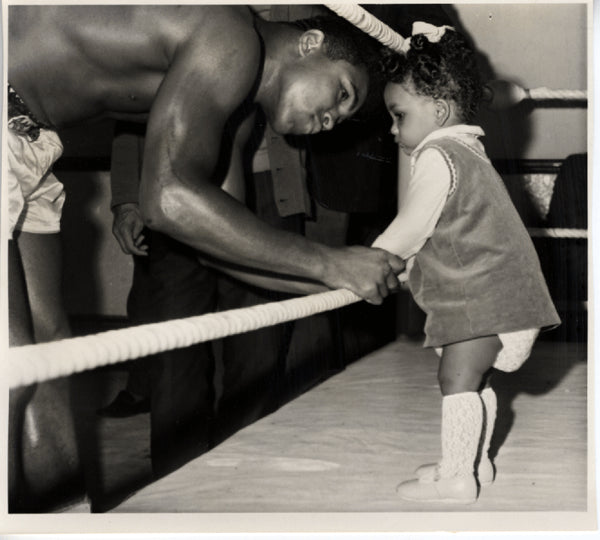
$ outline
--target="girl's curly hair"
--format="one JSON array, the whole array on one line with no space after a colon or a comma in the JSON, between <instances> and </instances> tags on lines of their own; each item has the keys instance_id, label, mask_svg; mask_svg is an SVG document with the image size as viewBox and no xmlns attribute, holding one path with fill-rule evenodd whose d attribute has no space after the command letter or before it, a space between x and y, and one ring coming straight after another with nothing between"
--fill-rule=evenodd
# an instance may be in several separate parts
<instances>
[{"instance_id":1,"label":"girl's curly hair","mask_svg":"<svg viewBox=\"0 0 600 540\"><path fill-rule=\"evenodd\" d=\"M399 84L411 82L417 94L437 99L446 99L454 101L457 106L457 113L464 122L471 122L477 113L483 90L483 86L477 66L474 52L464 36L454 30L447 30L438 43L431 43L424 34L412 35L410 48L405 56L395 53L387 53L383 62L383 68L388 81Z\"/></svg>"}]
</instances>

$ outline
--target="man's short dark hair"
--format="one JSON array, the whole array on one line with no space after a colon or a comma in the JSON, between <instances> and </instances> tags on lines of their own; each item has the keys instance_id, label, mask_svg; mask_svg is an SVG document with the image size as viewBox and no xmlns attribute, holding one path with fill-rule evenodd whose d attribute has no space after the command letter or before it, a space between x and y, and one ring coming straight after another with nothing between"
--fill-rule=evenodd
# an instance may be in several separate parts
<instances>
[{"instance_id":1,"label":"man's short dark hair","mask_svg":"<svg viewBox=\"0 0 600 540\"><path fill-rule=\"evenodd\" d=\"M369 76L369 89L365 103L369 103L373 98L377 99L383 90L383 78L381 70L380 56L384 47L376 40L346 20L336 15L324 15L295 21L291 23L303 31L314 29L322 31L324 35L323 52L332 61L344 60L355 66L364 66Z\"/></svg>"},{"instance_id":2,"label":"man's short dark hair","mask_svg":"<svg viewBox=\"0 0 600 540\"><path fill-rule=\"evenodd\" d=\"M368 67L377 61L377 55L382 46L376 40L341 17L324 15L300 20L293 23L303 31L314 29L322 31L324 35L324 53L332 60L345 60L354 65L362 64Z\"/></svg>"}]
</instances>

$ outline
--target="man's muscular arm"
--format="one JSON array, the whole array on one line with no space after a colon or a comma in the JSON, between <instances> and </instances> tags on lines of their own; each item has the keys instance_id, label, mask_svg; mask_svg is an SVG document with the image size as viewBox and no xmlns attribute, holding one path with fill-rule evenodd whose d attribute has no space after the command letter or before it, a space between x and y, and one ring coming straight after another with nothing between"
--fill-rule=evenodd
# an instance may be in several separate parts
<instances>
[{"instance_id":1,"label":"man's muscular arm","mask_svg":"<svg viewBox=\"0 0 600 540\"><path fill-rule=\"evenodd\" d=\"M239 28L221 28L215 23L206 31L213 34L208 40L200 36L196 42L180 47L163 82L150 115L140 193L142 212L148 225L215 257L241 265L322 282L332 288L347 288L371 302L378 303L399 285L395 275L402 271L403 261L384 251L361 247L329 248L300 236L270 227L210 180L219 156L220 144L226 122L251 91L258 75L260 56L260 43L251 25L247 27L238 21Z\"/></svg>"}]
</instances>

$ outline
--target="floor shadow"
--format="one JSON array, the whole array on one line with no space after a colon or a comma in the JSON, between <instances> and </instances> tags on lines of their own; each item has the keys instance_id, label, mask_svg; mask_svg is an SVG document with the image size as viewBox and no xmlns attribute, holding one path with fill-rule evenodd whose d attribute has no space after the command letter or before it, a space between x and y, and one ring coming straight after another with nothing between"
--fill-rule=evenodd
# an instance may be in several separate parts
<instances>
[{"instance_id":1,"label":"floor shadow","mask_svg":"<svg viewBox=\"0 0 600 540\"><path fill-rule=\"evenodd\" d=\"M123 383L125 372L122 368L102 368L76 375L71 377L71 393L78 446L85 474L86 487L92 513L104 512L118 505L137 490L153 481L150 462L149 445L150 437L148 415L139 415L124 419L102 418L97 413L98 409L106 405L114 397L115 389L120 387Z\"/></svg>"},{"instance_id":2,"label":"floor shadow","mask_svg":"<svg viewBox=\"0 0 600 540\"><path fill-rule=\"evenodd\" d=\"M495 372L491 382L496 393L498 402L497 415L493 436L490 445L489 456L493 460L506 440L514 423L516 416L513 406L514 400L519 394L540 395L548 393L559 384L562 380L576 364L587 359L587 343L558 343L542 342L535 345L531 358L515 373ZM548 347L557 348L563 347L565 350L564 354L558 355L554 351L552 355L546 356L544 352Z\"/></svg>"},{"instance_id":3,"label":"floor shadow","mask_svg":"<svg viewBox=\"0 0 600 540\"><path fill-rule=\"evenodd\" d=\"M104 393L105 383L101 374L96 371L72 376L70 380L71 409L73 413L73 417L78 448L83 468L87 495L92 505L102 495L103 487L100 452L100 441L95 414L95 405L100 402Z\"/></svg>"}]
</instances>

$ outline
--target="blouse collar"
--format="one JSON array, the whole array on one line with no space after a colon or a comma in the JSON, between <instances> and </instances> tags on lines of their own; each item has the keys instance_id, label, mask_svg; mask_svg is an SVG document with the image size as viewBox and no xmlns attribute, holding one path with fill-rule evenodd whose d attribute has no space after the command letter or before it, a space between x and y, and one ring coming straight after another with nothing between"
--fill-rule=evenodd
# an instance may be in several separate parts
<instances>
[{"instance_id":1,"label":"blouse collar","mask_svg":"<svg viewBox=\"0 0 600 540\"><path fill-rule=\"evenodd\" d=\"M484 136L485 134L482 128L476 125L459 124L448 127L441 128L434 131L425 137L413 151L411 155L415 157L425 144L431 141L444 137L458 137L466 135L476 137Z\"/></svg>"}]
</instances>

